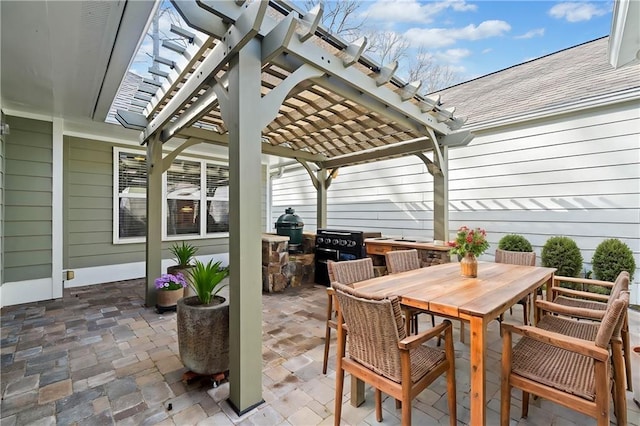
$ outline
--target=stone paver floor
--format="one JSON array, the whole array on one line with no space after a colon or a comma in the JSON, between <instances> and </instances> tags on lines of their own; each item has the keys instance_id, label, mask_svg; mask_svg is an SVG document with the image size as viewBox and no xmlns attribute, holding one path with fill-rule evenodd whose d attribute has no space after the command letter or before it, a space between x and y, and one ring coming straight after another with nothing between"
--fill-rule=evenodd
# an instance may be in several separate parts
<instances>
[{"instance_id":1,"label":"stone paver floor","mask_svg":"<svg viewBox=\"0 0 640 426\"><path fill-rule=\"evenodd\" d=\"M181 381L185 369L179 358L176 330L175 313L157 314L154 308L144 308L144 284L142 279L67 289L62 299L2 308L1 313L1 425L233 425L333 425L335 335L328 375L321 374L324 336L325 289L318 286L303 286L275 294L263 294L263 397L266 402L239 419L226 402L228 383L214 388L209 380ZM541 399L532 401L528 419L520 419L520 392L513 392L512 424L552 425L587 425L596 423L587 417ZM448 424L445 381L442 377L417 397L413 405L413 423L417 425ZM488 405L487 425L499 424L499 394L500 340L497 321L490 324L487 383ZM459 424L469 423L469 346L458 342L458 324L454 322L456 345L456 360L458 415ZM367 390L367 402L356 409L349 404L348 379L345 388L343 424L376 425L371 391ZM400 414L391 398L384 400L384 425L400 424ZM640 312L631 311L630 326L634 345L640 345ZM640 409L633 402L631 393L627 392L629 424L640 426ZM512 317L507 314L507 321L518 322L522 315L517 304ZM421 329L428 327L429 315L423 315Z\"/></svg>"}]
</instances>

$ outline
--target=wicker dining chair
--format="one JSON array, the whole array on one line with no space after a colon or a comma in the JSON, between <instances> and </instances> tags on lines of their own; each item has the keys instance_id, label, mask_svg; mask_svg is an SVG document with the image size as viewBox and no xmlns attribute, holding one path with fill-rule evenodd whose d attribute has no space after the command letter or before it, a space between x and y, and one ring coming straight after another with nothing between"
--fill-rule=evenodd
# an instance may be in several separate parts
<instances>
[{"instance_id":1,"label":"wicker dining chair","mask_svg":"<svg viewBox=\"0 0 640 426\"><path fill-rule=\"evenodd\" d=\"M620 398L611 377L610 353L608 349L615 331L623 317L628 305L628 294L624 293L627 297L621 297L613 301L607 308L593 340L586 340L531 326L519 326L503 323L501 327L503 331L501 394L501 425L506 426L510 424L511 387L522 389L522 417L527 418L530 393L583 413L596 419L599 426L609 425L610 396L612 392L616 403ZM516 345L512 346L512 334L518 334L522 336Z\"/></svg>"},{"instance_id":2,"label":"wicker dining chair","mask_svg":"<svg viewBox=\"0 0 640 426\"><path fill-rule=\"evenodd\" d=\"M496 249L495 256L495 263L502 263L527 266L535 266L536 260L536 256L535 252L519 252ZM517 303L523 306L523 324L526 325L530 324L530 318L529 307L531 302L530 295L527 296L519 300ZM501 314L499 319L500 323L503 319L503 314ZM512 308L510 308L510 313L512 314Z\"/></svg>"},{"instance_id":3,"label":"wicker dining chair","mask_svg":"<svg viewBox=\"0 0 640 426\"><path fill-rule=\"evenodd\" d=\"M576 315L575 309L550 302L542 301L537 301L537 307L545 312L537 324L538 328L584 340L595 341L600 326L600 322L579 320L571 317ZM625 375L622 346L621 331L624 321L624 317L627 313L625 308L614 330L611 342L611 360L613 368L615 416L619 425L626 425L626 419ZM618 297L623 299L628 307L629 299L629 292L621 292Z\"/></svg>"},{"instance_id":4,"label":"wicker dining chair","mask_svg":"<svg viewBox=\"0 0 640 426\"><path fill-rule=\"evenodd\" d=\"M333 285L337 302L338 322L345 325L338 328L338 343L335 398L335 425L339 426L341 418L344 377L346 372L375 388L376 420L382 422L382 392L396 399L401 404L401 425L406 426L411 425L411 401L441 375L446 372L448 407L451 425L457 424L456 406L455 355L451 322L447 320L431 329L410 337L406 335L398 296L385 297L369 295L349 287L337 283ZM423 345L428 340L437 337L444 334L444 350Z\"/></svg>"},{"instance_id":5,"label":"wicker dining chair","mask_svg":"<svg viewBox=\"0 0 640 426\"><path fill-rule=\"evenodd\" d=\"M626 271L621 271L617 277L614 283L598 280L571 277L555 276L551 292L551 299L554 303L579 309L572 315L577 318L601 320L607 307L621 292L629 290L630 274ZM627 386L627 390L633 391L632 384L631 359L628 318L625 312L621 333L623 344L623 353ZM591 291L579 290L562 287L559 283L571 283ZM610 294L603 294L593 291L599 287Z\"/></svg>"},{"instance_id":6,"label":"wicker dining chair","mask_svg":"<svg viewBox=\"0 0 640 426\"><path fill-rule=\"evenodd\" d=\"M372 278L374 277L374 272L373 263L371 258L364 258L355 260L338 262L328 261L327 266L330 284L337 282L346 285ZM324 355L322 372L326 375L327 369L331 335L331 330L337 328L337 323L335 318L336 314L334 306L334 292L332 288L328 286L327 291L328 300L327 306Z\"/></svg>"},{"instance_id":7,"label":"wicker dining chair","mask_svg":"<svg viewBox=\"0 0 640 426\"><path fill-rule=\"evenodd\" d=\"M419 255L417 249L411 249L407 250L396 250L385 252L385 258L387 270L389 274L394 274L421 268L421 265ZM407 335L418 333L418 314L425 312L421 310L410 308L404 308L405 315L407 319ZM429 314L431 315L432 328L435 326L435 318L433 314Z\"/></svg>"}]
</instances>

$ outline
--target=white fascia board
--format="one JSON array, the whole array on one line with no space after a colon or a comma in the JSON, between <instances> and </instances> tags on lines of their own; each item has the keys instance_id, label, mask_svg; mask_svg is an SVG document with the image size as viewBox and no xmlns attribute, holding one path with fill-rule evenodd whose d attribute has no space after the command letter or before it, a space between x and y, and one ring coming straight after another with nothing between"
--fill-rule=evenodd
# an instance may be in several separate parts
<instances>
[{"instance_id":1,"label":"white fascia board","mask_svg":"<svg viewBox=\"0 0 640 426\"><path fill-rule=\"evenodd\" d=\"M144 39L147 29L160 2L148 1L130 1L126 3L113 47L112 53L94 109L92 118L98 121L104 121L107 115L126 73L134 59L136 54ZM137 43L131 43L135 39Z\"/></svg>"},{"instance_id":2,"label":"white fascia board","mask_svg":"<svg viewBox=\"0 0 640 426\"><path fill-rule=\"evenodd\" d=\"M636 0L615 0L611 32L609 40L608 53L610 63L614 68L618 68L640 59L640 25L638 17L640 17L640 1Z\"/></svg>"}]
</instances>

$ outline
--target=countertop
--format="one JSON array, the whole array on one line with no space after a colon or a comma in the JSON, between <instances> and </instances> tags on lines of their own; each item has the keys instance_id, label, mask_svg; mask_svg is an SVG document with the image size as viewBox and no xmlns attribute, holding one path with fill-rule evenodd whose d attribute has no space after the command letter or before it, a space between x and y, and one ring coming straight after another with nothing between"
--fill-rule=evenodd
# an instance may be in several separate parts
<instances>
[{"instance_id":1,"label":"countertop","mask_svg":"<svg viewBox=\"0 0 640 426\"><path fill-rule=\"evenodd\" d=\"M414 238L402 238L383 237L379 238L368 238L364 240L366 246L380 245L411 248L427 250L449 251L450 247L444 244L434 244L434 242L429 240Z\"/></svg>"}]
</instances>

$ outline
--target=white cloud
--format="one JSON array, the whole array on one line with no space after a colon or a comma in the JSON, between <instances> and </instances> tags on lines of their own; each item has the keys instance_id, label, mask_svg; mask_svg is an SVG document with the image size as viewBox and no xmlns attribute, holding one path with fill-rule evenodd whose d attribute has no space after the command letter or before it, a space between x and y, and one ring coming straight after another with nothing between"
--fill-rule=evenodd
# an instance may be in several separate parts
<instances>
[{"instance_id":1,"label":"white cloud","mask_svg":"<svg viewBox=\"0 0 640 426\"><path fill-rule=\"evenodd\" d=\"M412 45L417 46L423 45L429 48L442 48L454 44L456 40L453 36L447 29L439 28L428 29L426 28L411 28L405 32L405 36L410 40Z\"/></svg>"},{"instance_id":2,"label":"white cloud","mask_svg":"<svg viewBox=\"0 0 640 426\"><path fill-rule=\"evenodd\" d=\"M434 54L435 58L442 62L445 62L451 64L460 62L463 59L471 55L471 51L467 49L448 49L444 51L439 51Z\"/></svg>"},{"instance_id":3,"label":"white cloud","mask_svg":"<svg viewBox=\"0 0 640 426\"><path fill-rule=\"evenodd\" d=\"M539 29L534 29L527 32L521 35L515 36L515 39L530 39L536 37L540 37L544 36L545 30L544 28L537 28Z\"/></svg>"},{"instance_id":4,"label":"white cloud","mask_svg":"<svg viewBox=\"0 0 640 426\"><path fill-rule=\"evenodd\" d=\"M465 2L467 1L461 0L449 0L444 3L448 3L449 7L450 7L455 11L461 12L466 11L475 11L477 10L477 6L473 4L469 4Z\"/></svg>"},{"instance_id":5,"label":"white cloud","mask_svg":"<svg viewBox=\"0 0 640 426\"><path fill-rule=\"evenodd\" d=\"M373 4L365 13L369 19L376 21L392 22L396 23L411 22L419 22L424 24L433 22L434 16L449 8L457 12L476 11L477 5L469 4L464 0L448 0L437 2L433 2L421 3L417 0L377 0Z\"/></svg>"},{"instance_id":6,"label":"white cloud","mask_svg":"<svg viewBox=\"0 0 640 426\"><path fill-rule=\"evenodd\" d=\"M610 11L593 3L573 2L565 2L563 3L559 3L553 6L548 12L551 17L558 19L565 19L569 22L589 21L596 16L601 16L606 14Z\"/></svg>"},{"instance_id":7,"label":"white cloud","mask_svg":"<svg viewBox=\"0 0 640 426\"><path fill-rule=\"evenodd\" d=\"M481 23L476 27L475 25L471 24L459 30L460 34L455 38L471 40L478 40L493 37L500 36L511 30L511 26L504 21L498 20L489 20Z\"/></svg>"},{"instance_id":8,"label":"white cloud","mask_svg":"<svg viewBox=\"0 0 640 426\"><path fill-rule=\"evenodd\" d=\"M473 41L493 37L501 36L505 33L511 30L511 26L504 21L496 20L489 20L481 23L477 26L472 24L462 28L433 28L429 29L419 28L411 28L405 32L405 36L411 41L413 46L423 45L429 48L439 48L448 46L453 44L458 40L469 40Z\"/></svg>"},{"instance_id":9,"label":"white cloud","mask_svg":"<svg viewBox=\"0 0 640 426\"><path fill-rule=\"evenodd\" d=\"M487 49L483 49L481 53L483 54L487 54L492 52L494 50L491 48L485 48Z\"/></svg>"}]
</instances>

